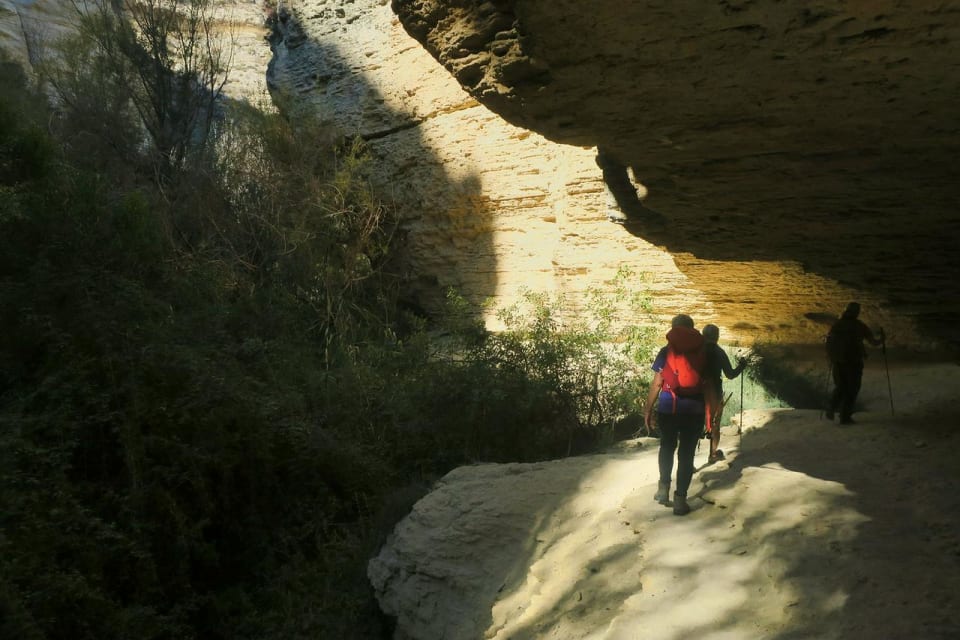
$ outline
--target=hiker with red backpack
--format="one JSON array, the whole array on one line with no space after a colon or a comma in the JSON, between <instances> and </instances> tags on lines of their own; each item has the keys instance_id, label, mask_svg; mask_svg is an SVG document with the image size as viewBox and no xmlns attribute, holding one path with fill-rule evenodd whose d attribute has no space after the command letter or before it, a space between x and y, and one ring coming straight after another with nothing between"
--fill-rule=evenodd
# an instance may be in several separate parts
<instances>
[{"instance_id":1,"label":"hiker with red backpack","mask_svg":"<svg viewBox=\"0 0 960 640\"><path fill-rule=\"evenodd\" d=\"M661 504L669 505L669 494L675 454L677 459L677 483L672 507L675 515L686 515L691 510L686 500L694 469L694 459L697 443L702 433L706 411L717 405L712 388L703 377L706 361L703 336L695 329L693 320L685 313L673 318L670 331L666 335L667 345L660 350L652 366L655 373L648 395L645 410L645 424L648 435L652 433L655 412L661 435L659 453L659 483L654 499Z\"/></svg>"}]
</instances>

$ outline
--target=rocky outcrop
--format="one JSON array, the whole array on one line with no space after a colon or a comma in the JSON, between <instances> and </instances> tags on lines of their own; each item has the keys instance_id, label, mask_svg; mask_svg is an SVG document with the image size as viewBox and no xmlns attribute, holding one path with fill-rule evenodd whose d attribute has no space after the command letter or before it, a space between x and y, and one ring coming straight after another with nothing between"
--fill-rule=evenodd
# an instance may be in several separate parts
<instances>
[{"instance_id":1,"label":"rocky outcrop","mask_svg":"<svg viewBox=\"0 0 960 640\"><path fill-rule=\"evenodd\" d=\"M656 274L638 288L649 287L659 298L658 314L666 316L694 305L704 320L713 316L708 302L676 267L671 255L650 243L624 236L622 227L609 223L606 213L615 212L595 160L595 150L557 144L508 123L472 98L404 31L386 3L375 0L335 2L298 2L279 18L269 79L274 94L317 115L342 135L362 135L376 158L374 178L407 214L404 226L410 246L416 288L422 305L435 308L448 287L455 287L479 307L487 299L499 306L515 302L521 289L567 294L575 300L614 277L621 266L630 266L634 272ZM493 311L485 311L488 325L498 327Z\"/></svg>"},{"instance_id":2,"label":"rocky outcrop","mask_svg":"<svg viewBox=\"0 0 960 640\"><path fill-rule=\"evenodd\" d=\"M223 91L230 99L247 101L259 107L271 108L265 80L265 70L270 58L270 52L266 42L265 11L258 4L237 0L222 0L212 4L215 18L216 34L230 54L229 77ZM0 49L30 71L45 59L57 56L57 41L74 32L83 3L76 3L69 0L54 0L39 2L32 0L0 0Z\"/></svg>"},{"instance_id":3,"label":"rocky outcrop","mask_svg":"<svg viewBox=\"0 0 960 640\"><path fill-rule=\"evenodd\" d=\"M279 20L269 78L274 93L319 115L338 131L365 137L379 161L377 178L413 214L406 221L421 298L430 307L448 286L458 287L473 302L491 299L497 304L513 302L521 288L563 293L575 300L604 285L622 265L650 276L643 285L656 298L654 321L661 322L680 310L690 311L699 322L718 322L727 338L748 342L758 338L796 342L818 342L824 328L808 318L836 312L852 297L864 301L864 316L906 341L916 341L912 321L884 308L882 297L814 271L788 252L752 251L758 235L748 212L737 212L749 225L718 217L712 232L692 212L686 212L696 225L673 229L677 215L665 219L671 225L649 234L633 226L629 217L648 210L647 186L636 181L615 147L600 153L597 139L566 137L561 145L527 129L532 127L556 137L551 129L512 116L504 104L521 105L534 98L518 90L547 85L551 73L530 51L531 37L510 2L394 3L405 26L454 73L446 73L408 34L383 0L311 0L292 3ZM585 111L589 103L571 94L554 105L556 119L578 121L596 120L598 114ZM718 248L706 256L676 241L684 236L715 238ZM585 84L595 93L606 93L605 80L617 67L615 58L606 58L611 67ZM747 243L731 233L733 228L751 232ZM633 111L628 98L617 108ZM488 312L488 324L496 326L496 319ZM767 222L763 237L773 235Z\"/></svg>"},{"instance_id":4,"label":"rocky outcrop","mask_svg":"<svg viewBox=\"0 0 960 640\"><path fill-rule=\"evenodd\" d=\"M599 605L591 616L598 625L611 617L589 584L593 575L618 556L628 563L639 551L638 527L617 522L627 503L647 504L656 482L653 465L640 465L639 459L653 460L654 450L642 454L587 456L537 464L479 465L459 468L445 476L396 528L388 543L369 564L368 574L384 613L397 618L397 638L463 640L490 637L505 637L525 627L533 610L540 614L554 606L575 607L587 615L592 605ZM615 589L624 593L639 590L640 576L633 572L622 579ZM570 597L579 591L588 593L587 601Z\"/></svg>"},{"instance_id":5,"label":"rocky outcrop","mask_svg":"<svg viewBox=\"0 0 960 640\"><path fill-rule=\"evenodd\" d=\"M0 0L0 48L12 59L28 69L39 62L45 51L55 39L69 32L72 18L71 5L66 2L35 2L31 0Z\"/></svg>"},{"instance_id":6,"label":"rocky outcrop","mask_svg":"<svg viewBox=\"0 0 960 640\"><path fill-rule=\"evenodd\" d=\"M960 94L960 2L875 3L727 0L704 6L680 2L637 2L497 0L393 0L393 6L405 27L471 95L510 122L558 142L600 148L623 173L628 166L649 192L643 203L663 216L633 216L624 231L670 249L686 276L712 262L710 283L699 282L721 313L742 302L722 263L744 261L773 262L866 290L883 300L886 308L916 318L927 331L954 337L960 313L959 257L953 246L960 235L960 187L954 161L960 142L953 96ZM802 280L782 281L772 273L748 299L759 302L772 295L799 311L810 307L783 284L804 291ZM796 321L762 310L755 315L773 326ZM691 254L699 265L691 269L683 254Z\"/></svg>"},{"instance_id":7,"label":"rocky outcrop","mask_svg":"<svg viewBox=\"0 0 960 640\"><path fill-rule=\"evenodd\" d=\"M611 279L624 265L645 278L637 285L655 298L652 322L662 324L677 311L691 312L699 323L716 322L730 341L818 342L825 329L816 320L837 312L851 299L861 300L867 321L883 325L896 343L918 345L929 335L916 332L915 319L953 313L951 304L932 304L935 295L951 293L952 258L937 249L949 243L952 226L941 219L935 236L902 241L905 252L887 242L903 233L892 217L881 228L869 222L873 204L838 215L840 227L828 225L820 215L796 214L797 203L806 202L810 209L850 201L828 194L816 202L810 197L801 153L753 153L725 158L707 146L726 139L727 151L759 145L772 134L747 122L691 120L689 128L673 121L706 109L680 74L680 61L699 59L693 39L676 45L688 53L663 70L677 87L653 84L629 35L617 32L614 23L643 19L663 22L668 5L644 14L633 2L615 20L600 7L566 16L577 5L559 1L554 28L569 31L563 63L539 48L552 42L539 14L522 2L395 2L396 15L385 0L300 0L268 7L247 3L217 3L220 25L237 40L228 96L269 108L265 82L285 108L325 120L333 134L365 137L376 160L372 178L406 213L404 227L411 249L412 281L421 305L436 308L447 287L455 287L476 304L492 299L495 308L515 301L522 288L564 294L576 304ZM58 4L0 0L0 26L6 43L26 60L30 55L22 24L59 25L48 13ZM878 243L850 258L837 248L850 228L867 229ZM652 39L642 49L657 56L648 71L664 63L669 45ZM666 137L643 141L648 151L636 156L626 153L640 134ZM835 173L838 182L851 177L832 159L820 174ZM276 21L268 49L262 20L276 10ZM744 30L731 29L713 34L718 43L743 37ZM625 67L643 84L617 85ZM794 175L792 197L781 194L786 175ZM929 263L925 272L903 262L904 256ZM489 326L499 326L493 311L482 309ZM708 11L700 31L715 26ZM610 133L603 123L616 120L617 132ZM572 91L575 77L587 93ZM868 202L890 202L876 193Z\"/></svg>"},{"instance_id":8,"label":"rocky outcrop","mask_svg":"<svg viewBox=\"0 0 960 640\"><path fill-rule=\"evenodd\" d=\"M704 447L694 456L697 469L688 495L692 513L680 518L653 500L658 478L657 440L630 441L618 452L534 464L476 465L456 469L442 478L397 526L367 570L382 610L396 619L395 640L540 640L546 638L606 640L686 638L953 638L960 632L958 583L960 523L955 487L959 480L955 459L957 390L936 383L955 374L956 364L894 366L897 417L888 412L883 366L868 366L862 399L871 410L859 413L857 429L826 428L816 411L748 410L743 417L743 439L727 428L721 441L729 459L707 467ZM862 461L897 459L882 469ZM941 446L926 446L936 432Z\"/></svg>"}]
</instances>

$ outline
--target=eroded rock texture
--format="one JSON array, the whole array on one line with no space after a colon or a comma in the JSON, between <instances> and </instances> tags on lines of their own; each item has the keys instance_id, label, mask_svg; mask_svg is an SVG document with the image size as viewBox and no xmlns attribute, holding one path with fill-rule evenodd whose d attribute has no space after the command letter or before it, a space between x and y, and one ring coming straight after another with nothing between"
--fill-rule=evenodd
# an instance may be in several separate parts
<instances>
[{"instance_id":1,"label":"eroded rock texture","mask_svg":"<svg viewBox=\"0 0 960 640\"><path fill-rule=\"evenodd\" d=\"M688 277L692 274L685 253L701 261L785 261L806 271L874 293L888 309L918 319L925 333L958 337L954 326L960 314L958 242L960 238L957 101L960 91L960 2L893 2L726 0L704 3L687 0L616 2L601 0L393 0L392 6L405 27L474 97L510 122L558 142L600 148L608 159L609 175L622 184L628 166L649 192L642 204L663 216L650 214L627 192L625 232L669 248ZM715 304L740 303L734 288L712 293ZM758 281L752 299L774 295L776 281ZM720 267L712 269L718 290L727 289ZM791 291L777 292L788 305Z\"/></svg>"},{"instance_id":2,"label":"eroded rock texture","mask_svg":"<svg viewBox=\"0 0 960 640\"><path fill-rule=\"evenodd\" d=\"M230 68L224 92L231 100L243 100L260 107L269 106L270 98L266 90L265 69L271 56L265 41L266 31L264 7L244 0L218 0L211 4L216 32L211 35L230 53ZM59 40L75 33L80 12L83 8L94 9L97 4L64 0L48 0L44 2L33 0L0 0L0 49L7 56L31 72L42 62L57 59Z\"/></svg>"},{"instance_id":3,"label":"eroded rock texture","mask_svg":"<svg viewBox=\"0 0 960 640\"><path fill-rule=\"evenodd\" d=\"M954 182L957 131L950 108L957 92L956 3L874 3L725 2L522 2L342 0L298 0L268 7L232 1L216 3L221 25L237 38L229 97L259 104L264 101L264 69L274 98L283 97L285 108L325 120L333 135L362 136L375 156L373 179L407 212L405 224L418 303L435 307L447 286L457 287L470 301L509 304L524 287L582 300L625 266L649 276L639 285L655 296L654 321L661 324L679 310L720 325L727 341L819 342L825 328L815 320L839 312L850 298L862 301L866 320L885 327L895 345L923 345L934 335L946 335L958 314L956 189ZM33 45L61 31L70 3L0 0L0 45L27 63L42 49ZM280 12L269 46L264 39L264 11Z\"/></svg>"},{"instance_id":4,"label":"eroded rock texture","mask_svg":"<svg viewBox=\"0 0 960 640\"><path fill-rule=\"evenodd\" d=\"M501 307L516 301L522 289L565 294L575 303L614 277L621 265L650 276L636 286L656 294L658 322L681 310L693 309L699 321L719 320L709 299L677 267L671 254L647 241L624 233L623 227L608 220L612 200L606 192L594 149L558 144L505 121L472 98L402 27L387 3L381 0L302 0L281 13L272 42L274 54L267 78L274 95L310 117L320 117L334 133L364 137L375 160L372 177L406 214L403 227L410 245L413 285L422 306L435 309L449 286L457 289L478 306L486 299ZM485 314L490 327L499 326L492 310Z\"/></svg>"}]
</instances>

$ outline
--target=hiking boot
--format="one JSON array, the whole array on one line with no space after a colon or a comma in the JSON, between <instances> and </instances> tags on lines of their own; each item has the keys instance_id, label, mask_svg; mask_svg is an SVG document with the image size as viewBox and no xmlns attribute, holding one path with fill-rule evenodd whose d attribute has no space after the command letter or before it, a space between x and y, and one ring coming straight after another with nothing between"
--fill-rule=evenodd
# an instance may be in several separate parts
<instances>
[{"instance_id":1,"label":"hiking boot","mask_svg":"<svg viewBox=\"0 0 960 640\"><path fill-rule=\"evenodd\" d=\"M654 497L654 500L663 505L667 504L669 500L670 483L658 482L658 489Z\"/></svg>"},{"instance_id":2,"label":"hiking boot","mask_svg":"<svg viewBox=\"0 0 960 640\"><path fill-rule=\"evenodd\" d=\"M726 459L722 450L718 449L715 452L710 454L708 458L708 463L712 463Z\"/></svg>"},{"instance_id":3,"label":"hiking boot","mask_svg":"<svg viewBox=\"0 0 960 640\"><path fill-rule=\"evenodd\" d=\"M687 502L686 496L682 496L676 493L674 494L673 509L673 514L679 516L687 515L690 511L690 508Z\"/></svg>"},{"instance_id":4,"label":"hiking boot","mask_svg":"<svg viewBox=\"0 0 960 640\"><path fill-rule=\"evenodd\" d=\"M835 416L834 410L831 408L832 409L827 409L825 412L825 416L827 420L833 421Z\"/></svg>"}]
</instances>

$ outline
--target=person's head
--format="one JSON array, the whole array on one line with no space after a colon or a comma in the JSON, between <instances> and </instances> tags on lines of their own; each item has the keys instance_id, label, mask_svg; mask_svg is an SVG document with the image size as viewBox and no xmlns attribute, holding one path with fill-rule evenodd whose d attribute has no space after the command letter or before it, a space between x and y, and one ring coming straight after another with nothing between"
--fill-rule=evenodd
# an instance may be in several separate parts
<instances>
[{"instance_id":1,"label":"person's head","mask_svg":"<svg viewBox=\"0 0 960 640\"><path fill-rule=\"evenodd\" d=\"M842 315L842 317L847 318L857 318L859 314L860 310L860 304L856 302L850 302L847 306Z\"/></svg>"},{"instance_id":2,"label":"person's head","mask_svg":"<svg viewBox=\"0 0 960 640\"><path fill-rule=\"evenodd\" d=\"M677 314L672 320L671 325L673 328L680 327L685 327L691 329L695 327L693 319L689 315L685 314Z\"/></svg>"},{"instance_id":3,"label":"person's head","mask_svg":"<svg viewBox=\"0 0 960 640\"><path fill-rule=\"evenodd\" d=\"M712 324L706 324L702 330L702 334L704 338L707 342L713 343L717 343L719 338L719 329L716 325Z\"/></svg>"}]
</instances>

